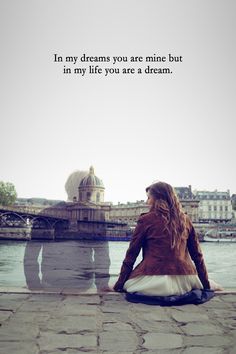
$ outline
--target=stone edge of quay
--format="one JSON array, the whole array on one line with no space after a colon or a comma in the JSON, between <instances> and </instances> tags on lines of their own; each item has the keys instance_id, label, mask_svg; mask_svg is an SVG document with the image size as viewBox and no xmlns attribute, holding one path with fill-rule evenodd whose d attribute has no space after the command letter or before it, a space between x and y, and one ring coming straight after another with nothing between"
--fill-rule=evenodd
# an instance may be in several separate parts
<instances>
[{"instance_id":1,"label":"stone edge of quay","mask_svg":"<svg viewBox=\"0 0 236 354\"><path fill-rule=\"evenodd\" d=\"M25 288L15 287L0 287L0 294L5 294L9 293L16 294L39 294L44 295L42 294L47 294L54 295L52 294L59 295L67 295L65 296L76 295L90 296L99 295L105 295L107 294L116 296L122 294L117 292L101 291L89 291L85 292L78 289L62 289L53 291L35 290L30 290ZM215 295L227 295L231 294L236 295L236 288L234 289L226 289L222 291L215 291Z\"/></svg>"}]
</instances>

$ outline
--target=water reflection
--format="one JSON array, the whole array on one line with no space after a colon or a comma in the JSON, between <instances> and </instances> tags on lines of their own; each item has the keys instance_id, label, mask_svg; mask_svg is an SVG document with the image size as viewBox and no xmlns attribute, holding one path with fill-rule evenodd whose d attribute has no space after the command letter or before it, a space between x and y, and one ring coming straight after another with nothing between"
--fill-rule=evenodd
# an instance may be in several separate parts
<instances>
[{"instance_id":1,"label":"water reflection","mask_svg":"<svg viewBox=\"0 0 236 354\"><path fill-rule=\"evenodd\" d=\"M95 278L98 287L106 286L110 277L110 283L111 287L117 279L121 265L128 247L128 242L108 242L109 248L106 242L95 242L77 241L47 242L47 254L50 246L52 248L49 254L53 254L59 258L59 264L63 271L67 271L65 265L69 263L68 258L59 253L63 251L66 254L73 255L71 263L77 264L77 274L72 277L72 273L68 274L71 280L69 285L71 284L78 289L82 287L85 274L89 272L83 263L87 258L87 264L91 264L91 258L86 255L92 252L92 260L93 268L98 275L93 274L93 279L90 279L91 288L96 289ZM26 246L26 241L8 241L0 240L0 287L26 287L26 282L24 273L24 255L26 250L28 254L32 251L31 257L25 257L27 261L26 268L28 286L38 286L42 287L42 269L42 252L39 251L35 252L33 247ZM236 289L236 243L211 243L201 243L210 278L221 284L226 289ZM32 241L28 243L34 243L37 249L37 243L42 246L42 242ZM96 260L96 267L94 257L96 253L100 261ZM88 279L85 278L86 288L88 288ZM63 282L61 278L62 274L59 274L61 285ZM53 263L58 264L58 261L55 259ZM30 264L30 258L35 261ZM92 249L96 247L97 253ZM56 287L55 281L53 281L54 287ZM34 278L34 284L31 283ZM110 275L108 275L108 267Z\"/></svg>"},{"instance_id":2,"label":"water reflection","mask_svg":"<svg viewBox=\"0 0 236 354\"><path fill-rule=\"evenodd\" d=\"M24 272L28 288L32 290L42 289L47 290L77 289L84 291L96 287L98 291L108 287L110 262L108 242L93 242L86 241L82 243L72 242L50 242L28 241L25 248L24 261Z\"/></svg>"}]
</instances>

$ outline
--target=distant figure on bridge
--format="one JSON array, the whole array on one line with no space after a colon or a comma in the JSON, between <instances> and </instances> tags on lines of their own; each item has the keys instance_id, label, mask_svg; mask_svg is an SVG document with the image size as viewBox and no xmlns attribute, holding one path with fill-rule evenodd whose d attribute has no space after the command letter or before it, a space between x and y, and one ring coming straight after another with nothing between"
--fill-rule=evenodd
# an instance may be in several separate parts
<instances>
[{"instance_id":1,"label":"distant figure on bridge","mask_svg":"<svg viewBox=\"0 0 236 354\"><path fill-rule=\"evenodd\" d=\"M127 292L127 300L134 302L140 302L164 305L168 305L190 303L201 303L207 301L214 295L213 290L210 290L210 284L207 271L197 235L189 218L182 210L178 198L173 189L169 184L162 182L157 182L146 188L147 196L147 202L150 207L150 211L140 216L138 222L121 268L120 275L113 289L119 292ZM143 255L142 261L133 269L135 261L141 250Z\"/></svg>"},{"instance_id":2,"label":"distant figure on bridge","mask_svg":"<svg viewBox=\"0 0 236 354\"><path fill-rule=\"evenodd\" d=\"M62 241L58 242L50 241L28 241L25 249L24 262L24 271L27 285L30 290L46 290L59 291L66 289L86 291L92 288L100 290L108 287L109 277L109 269L110 263L108 242L76 241Z\"/></svg>"}]
</instances>

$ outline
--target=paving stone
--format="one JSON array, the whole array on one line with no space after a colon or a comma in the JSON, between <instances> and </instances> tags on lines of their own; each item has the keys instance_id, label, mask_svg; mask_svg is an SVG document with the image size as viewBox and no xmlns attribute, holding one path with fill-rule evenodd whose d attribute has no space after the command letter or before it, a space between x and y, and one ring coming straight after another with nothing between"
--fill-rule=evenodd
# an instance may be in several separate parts
<instances>
[{"instance_id":1,"label":"paving stone","mask_svg":"<svg viewBox=\"0 0 236 354\"><path fill-rule=\"evenodd\" d=\"M187 348L181 353L184 354L224 354L224 349L220 348L216 348L206 347L203 348L199 347L189 347L191 348Z\"/></svg>"},{"instance_id":2,"label":"paving stone","mask_svg":"<svg viewBox=\"0 0 236 354\"><path fill-rule=\"evenodd\" d=\"M164 349L181 348L183 344L183 339L181 335L175 334L171 334L153 333L152 332L145 334L143 337L144 340L143 347L149 349Z\"/></svg>"},{"instance_id":3,"label":"paving stone","mask_svg":"<svg viewBox=\"0 0 236 354\"><path fill-rule=\"evenodd\" d=\"M18 300L20 301L14 300L7 300L9 299L2 300L1 298L0 305L0 310L16 311L18 309L23 305L24 301L25 300Z\"/></svg>"},{"instance_id":4,"label":"paving stone","mask_svg":"<svg viewBox=\"0 0 236 354\"><path fill-rule=\"evenodd\" d=\"M220 296L220 299L225 302L236 303L236 295L230 294L226 294L228 295Z\"/></svg>"},{"instance_id":5,"label":"paving stone","mask_svg":"<svg viewBox=\"0 0 236 354\"><path fill-rule=\"evenodd\" d=\"M229 334L236 337L236 329L232 330L231 331L230 329Z\"/></svg>"},{"instance_id":6,"label":"paving stone","mask_svg":"<svg viewBox=\"0 0 236 354\"><path fill-rule=\"evenodd\" d=\"M57 311L54 314L53 312L53 317L61 317L69 315L72 316L70 315L79 316L77 315L86 316L95 316L97 312L97 307L94 305L84 305L82 304L77 306L70 303L65 304L65 302L62 306L58 307Z\"/></svg>"},{"instance_id":7,"label":"paving stone","mask_svg":"<svg viewBox=\"0 0 236 354\"><path fill-rule=\"evenodd\" d=\"M114 323L104 323L103 326L103 330L106 331L115 331L113 332L120 331L132 331L134 330L131 324L130 323L120 322L116 322Z\"/></svg>"},{"instance_id":8,"label":"paving stone","mask_svg":"<svg viewBox=\"0 0 236 354\"><path fill-rule=\"evenodd\" d=\"M51 319L39 328L42 328L44 332L45 331L47 330L51 330L56 333L65 333L70 334L77 333L81 331L96 331L96 319L93 318L95 317L77 316L64 316L61 320L55 319Z\"/></svg>"},{"instance_id":9,"label":"paving stone","mask_svg":"<svg viewBox=\"0 0 236 354\"><path fill-rule=\"evenodd\" d=\"M67 283L66 287L64 286L62 290L62 294L68 296L74 296L74 295L78 296L78 295L82 296L97 295L98 291L95 285L92 280L88 282L84 278L84 282L81 278L78 284L77 282L77 285L73 284L74 286L73 288L71 283L70 287Z\"/></svg>"},{"instance_id":10,"label":"paving stone","mask_svg":"<svg viewBox=\"0 0 236 354\"><path fill-rule=\"evenodd\" d=\"M236 319L229 319L231 318L227 319L221 318L220 321L219 321L222 326L226 329L236 329Z\"/></svg>"},{"instance_id":11,"label":"paving stone","mask_svg":"<svg viewBox=\"0 0 236 354\"><path fill-rule=\"evenodd\" d=\"M186 323L191 322L209 321L209 317L204 313L191 313L174 310L171 313L172 317L178 322Z\"/></svg>"},{"instance_id":12,"label":"paving stone","mask_svg":"<svg viewBox=\"0 0 236 354\"><path fill-rule=\"evenodd\" d=\"M229 309L228 310L226 309L212 309L211 314L211 315L215 317L226 318L236 318L236 311L233 311Z\"/></svg>"},{"instance_id":13,"label":"paving stone","mask_svg":"<svg viewBox=\"0 0 236 354\"><path fill-rule=\"evenodd\" d=\"M11 293L8 293L4 294L0 294L0 301L2 304L3 300L5 304L5 301L17 301L17 302L25 300L30 298L31 295L27 294L17 294Z\"/></svg>"},{"instance_id":14,"label":"paving stone","mask_svg":"<svg viewBox=\"0 0 236 354\"><path fill-rule=\"evenodd\" d=\"M31 290L31 294L46 295L55 295L53 294L59 295L63 295L63 288L61 287L57 287L46 284L44 284L44 287L37 288L32 286Z\"/></svg>"},{"instance_id":15,"label":"paving stone","mask_svg":"<svg viewBox=\"0 0 236 354\"><path fill-rule=\"evenodd\" d=\"M1 324L5 321L12 315L12 311L1 311L0 309L0 324Z\"/></svg>"},{"instance_id":16,"label":"paving stone","mask_svg":"<svg viewBox=\"0 0 236 354\"><path fill-rule=\"evenodd\" d=\"M116 351L116 350L114 347L113 350L110 350L106 351L108 350L104 350L97 352L95 353L98 354L96 353L100 354L118 354L122 353L120 351ZM134 351L128 351L128 352L126 351L123 353L128 354L136 354L140 353L136 350Z\"/></svg>"},{"instance_id":17,"label":"paving stone","mask_svg":"<svg viewBox=\"0 0 236 354\"><path fill-rule=\"evenodd\" d=\"M32 302L34 301L39 302L53 302L59 302L63 300L64 298L64 296L57 294L32 294L27 301Z\"/></svg>"},{"instance_id":18,"label":"paving stone","mask_svg":"<svg viewBox=\"0 0 236 354\"><path fill-rule=\"evenodd\" d=\"M50 318L50 314L46 312L41 313L39 312L17 312L11 318L11 324L16 323L19 325L23 324L21 323L28 324L26 323L41 324L46 323L49 319Z\"/></svg>"},{"instance_id":19,"label":"paving stone","mask_svg":"<svg viewBox=\"0 0 236 354\"><path fill-rule=\"evenodd\" d=\"M181 328L179 324L165 321L165 322L145 320L144 319L140 319L138 320L134 320L134 323L136 327L141 329L143 331L148 331L160 333L167 333L182 334Z\"/></svg>"},{"instance_id":20,"label":"paving stone","mask_svg":"<svg viewBox=\"0 0 236 354\"><path fill-rule=\"evenodd\" d=\"M102 312L109 313L126 313L128 308L125 305L124 308L121 304L115 305L113 303L113 307L112 304L108 303L105 304L100 307L100 308Z\"/></svg>"},{"instance_id":21,"label":"paving stone","mask_svg":"<svg viewBox=\"0 0 236 354\"><path fill-rule=\"evenodd\" d=\"M234 346L230 348L228 353L226 354L235 354L236 352L236 345L234 345Z\"/></svg>"},{"instance_id":22,"label":"paving stone","mask_svg":"<svg viewBox=\"0 0 236 354\"><path fill-rule=\"evenodd\" d=\"M219 299L220 300L214 301L213 301L214 299L211 300L203 304L199 305L201 308L206 309L212 309L210 308L219 309L217 308L225 309L230 308L228 309L232 308L231 309L233 308L233 304L232 303L223 301Z\"/></svg>"},{"instance_id":23,"label":"paving stone","mask_svg":"<svg viewBox=\"0 0 236 354\"><path fill-rule=\"evenodd\" d=\"M184 339L184 346L190 346L209 347L219 347L228 346L232 345L232 338L231 338L227 336L207 335L209 336L193 336L189 337L185 336Z\"/></svg>"},{"instance_id":24,"label":"paving stone","mask_svg":"<svg viewBox=\"0 0 236 354\"><path fill-rule=\"evenodd\" d=\"M215 293L215 295L211 300L204 303L204 304L208 304L212 302L214 303L219 302L223 301L222 300L222 299L219 295ZM201 303L200 307L202 305Z\"/></svg>"},{"instance_id":25,"label":"paving stone","mask_svg":"<svg viewBox=\"0 0 236 354\"><path fill-rule=\"evenodd\" d=\"M57 349L65 349L69 348L74 349L78 348L79 349L88 350L93 347L96 348L97 342L97 337L94 335L88 335L70 334L72 335L63 334L47 333L41 332L41 336L38 340L39 348L40 346L40 351L51 351Z\"/></svg>"},{"instance_id":26,"label":"paving stone","mask_svg":"<svg viewBox=\"0 0 236 354\"><path fill-rule=\"evenodd\" d=\"M62 302L66 304L68 303L73 305L78 304L78 305L83 304L96 304L96 305L100 304L101 300L101 298L97 295L79 295L77 296L71 296L66 298L66 299Z\"/></svg>"},{"instance_id":27,"label":"paving stone","mask_svg":"<svg viewBox=\"0 0 236 354\"><path fill-rule=\"evenodd\" d=\"M155 309L155 307L147 304L137 303L130 303L129 305L131 310L134 312L146 312ZM156 308L160 308L159 306Z\"/></svg>"},{"instance_id":28,"label":"paving stone","mask_svg":"<svg viewBox=\"0 0 236 354\"><path fill-rule=\"evenodd\" d=\"M126 312L122 313L106 313L100 312L99 315L101 322L124 322L131 321L131 314Z\"/></svg>"},{"instance_id":29,"label":"paving stone","mask_svg":"<svg viewBox=\"0 0 236 354\"><path fill-rule=\"evenodd\" d=\"M31 341L24 341L14 342L9 340L9 341L0 342L0 354L39 354L39 349L35 342Z\"/></svg>"},{"instance_id":30,"label":"paving stone","mask_svg":"<svg viewBox=\"0 0 236 354\"><path fill-rule=\"evenodd\" d=\"M54 351L54 350L49 352L47 351L40 351L40 353L38 354L85 354L86 352L99 354L96 349L89 348L89 350L81 350L81 351L77 349L68 349L64 350L66 349L59 350L59 349ZM131 354L133 354L132 352Z\"/></svg>"},{"instance_id":31,"label":"paving stone","mask_svg":"<svg viewBox=\"0 0 236 354\"><path fill-rule=\"evenodd\" d=\"M31 340L37 337L39 333L39 328L38 326L33 324L34 323L26 324L24 322L20 325L16 323L15 325L12 321L5 323L0 327L0 341L10 341L14 338L14 341L21 341L22 339L27 340Z\"/></svg>"},{"instance_id":32,"label":"paving stone","mask_svg":"<svg viewBox=\"0 0 236 354\"><path fill-rule=\"evenodd\" d=\"M112 332L108 331L106 332L102 332L99 336L99 346L100 350L102 350L109 353L109 354L115 350L116 353L126 353L130 351L135 351L138 345L139 341L137 334L134 332L129 331L127 332L123 331L123 332L119 331L118 333L116 332Z\"/></svg>"},{"instance_id":33,"label":"paving stone","mask_svg":"<svg viewBox=\"0 0 236 354\"><path fill-rule=\"evenodd\" d=\"M151 321L171 321L171 318L167 313L162 307L157 307L159 308L154 308L153 310L149 308L146 312L139 312L135 313L135 317L138 319L146 320Z\"/></svg>"},{"instance_id":34,"label":"paving stone","mask_svg":"<svg viewBox=\"0 0 236 354\"><path fill-rule=\"evenodd\" d=\"M196 305L190 304L185 304L187 305L179 306L173 306L169 308L167 306L166 310L168 313L172 311L173 310L182 311L180 312L197 313L204 313L205 309L203 309Z\"/></svg>"},{"instance_id":35,"label":"paving stone","mask_svg":"<svg viewBox=\"0 0 236 354\"><path fill-rule=\"evenodd\" d=\"M158 349L158 351L154 350L143 349L143 350L137 352L137 354L182 354L182 348L180 349Z\"/></svg>"},{"instance_id":36,"label":"paving stone","mask_svg":"<svg viewBox=\"0 0 236 354\"><path fill-rule=\"evenodd\" d=\"M22 305L19 309L20 312L51 312L55 311L58 307L60 303L61 302L53 301L55 302L49 301L51 302L43 301L28 301L23 304Z\"/></svg>"},{"instance_id":37,"label":"paving stone","mask_svg":"<svg viewBox=\"0 0 236 354\"><path fill-rule=\"evenodd\" d=\"M214 325L210 323L198 322L192 322L194 323L189 323L181 327L182 330L185 334L193 336L194 334L195 336L202 335L208 335L219 334L223 334L223 330L218 326Z\"/></svg>"}]
</instances>

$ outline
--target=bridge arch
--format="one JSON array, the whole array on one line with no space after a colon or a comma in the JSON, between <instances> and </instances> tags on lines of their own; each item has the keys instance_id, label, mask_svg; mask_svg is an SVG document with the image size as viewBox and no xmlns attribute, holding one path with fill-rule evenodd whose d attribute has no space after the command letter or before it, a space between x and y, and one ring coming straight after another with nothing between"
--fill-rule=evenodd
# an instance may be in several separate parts
<instances>
[{"instance_id":1,"label":"bridge arch","mask_svg":"<svg viewBox=\"0 0 236 354\"><path fill-rule=\"evenodd\" d=\"M5 212L0 214L0 226L2 227L6 226L4 227L26 227L27 225L27 220L21 215L15 212Z\"/></svg>"},{"instance_id":2,"label":"bridge arch","mask_svg":"<svg viewBox=\"0 0 236 354\"><path fill-rule=\"evenodd\" d=\"M48 218L40 216L36 216L38 217L33 217L31 221L31 224L33 228L47 228L47 227L51 229L52 227L53 229L53 223L48 220Z\"/></svg>"},{"instance_id":3,"label":"bridge arch","mask_svg":"<svg viewBox=\"0 0 236 354\"><path fill-rule=\"evenodd\" d=\"M53 227L55 228L60 226L67 227L68 227L69 221L67 220L55 220L53 223Z\"/></svg>"}]
</instances>

